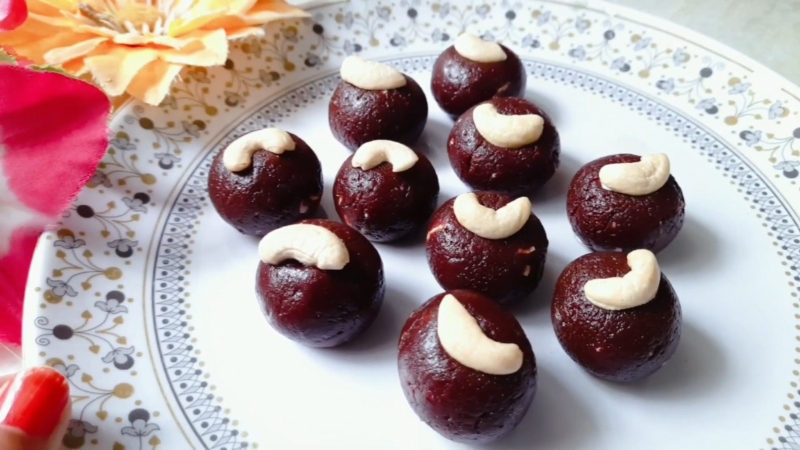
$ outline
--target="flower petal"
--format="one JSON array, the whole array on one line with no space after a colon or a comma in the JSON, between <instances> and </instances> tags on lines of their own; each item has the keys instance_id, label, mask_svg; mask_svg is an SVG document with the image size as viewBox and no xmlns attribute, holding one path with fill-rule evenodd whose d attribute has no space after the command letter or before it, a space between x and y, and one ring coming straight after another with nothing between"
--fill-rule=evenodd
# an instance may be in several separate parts
<instances>
[{"instance_id":1,"label":"flower petal","mask_svg":"<svg viewBox=\"0 0 800 450\"><path fill-rule=\"evenodd\" d=\"M179 50L169 50L162 52L161 59L170 63L197 66L212 66L224 64L227 58L228 52L228 40L224 30L217 30L213 31L199 31L187 35L186 40L191 39L190 44Z\"/></svg>"},{"instance_id":2,"label":"flower petal","mask_svg":"<svg viewBox=\"0 0 800 450\"><path fill-rule=\"evenodd\" d=\"M158 59L159 51L149 48L128 48L121 46L113 46L110 52L85 58L85 62L96 83L110 95L115 96L121 95L128 87L131 82L145 66Z\"/></svg>"},{"instance_id":3,"label":"flower petal","mask_svg":"<svg viewBox=\"0 0 800 450\"><path fill-rule=\"evenodd\" d=\"M25 0L0 0L0 32L10 31L18 27L24 23L28 14L27 6Z\"/></svg>"},{"instance_id":4,"label":"flower petal","mask_svg":"<svg viewBox=\"0 0 800 450\"><path fill-rule=\"evenodd\" d=\"M260 27L245 27L226 31L229 40L235 40L250 37L264 36L265 32L264 28Z\"/></svg>"},{"instance_id":5,"label":"flower petal","mask_svg":"<svg viewBox=\"0 0 800 450\"><path fill-rule=\"evenodd\" d=\"M56 27L70 27L75 25L76 21L69 17L63 16L56 16L44 15L31 12L29 15L29 20L37 22L40 24L44 24Z\"/></svg>"},{"instance_id":6,"label":"flower petal","mask_svg":"<svg viewBox=\"0 0 800 450\"><path fill-rule=\"evenodd\" d=\"M139 45L156 44L178 49L185 47L188 43L186 41L168 36L145 36L129 34L118 34L113 37L113 42L118 44L134 46Z\"/></svg>"},{"instance_id":7,"label":"flower petal","mask_svg":"<svg viewBox=\"0 0 800 450\"><path fill-rule=\"evenodd\" d=\"M47 63L51 65L59 65L69 61L86 55L93 51L101 44L107 41L107 37L100 37L86 40L67 47L55 48L45 53L44 58Z\"/></svg>"},{"instance_id":8,"label":"flower petal","mask_svg":"<svg viewBox=\"0 0 800 450\"><path fill-rule=\"evenodd\" d=\"M122 108L127 102L131 100L130 94L124 93L121 95L110 99L112 103L112 111L116 111ZM110 183L106 177L105 183ZM111 187L109 184L107 187Z\"/></svg>"},{"instance_id":9,"label":"flower petal","mask_svg":"<svg viewBox=\"0 0 800 450\"><path fill-rule=\"evenodd\" d=\"M198 29L210 22L224 15L228 12L228 8L221 8L198 15L190 16L187 18L180 17L175 19L170 25L168 31L169 36L174 37L178 37L184 34Z\"/></svg>"},{"instance_id":10,"label":"flower petal","mask_svg":"<svg viewBox=\"0 0 800 450\"><path fill-rule=\"evenodd\" d=\"M5 377L14 374L22 369L22 359L21 355L22 351L21 347L14 345L8 345L0 343L0 376Z\"/></svg>"},{"instance_id":11,"label":"flower petal","mask_svg":"<svg viewBox=\"0 0 800 450\"><path fill-rule=\"evenodd\" d=\"M226 9L228 10L228 14L235 15L244 14L257 3L257 0L207 0L204 4L209 10Z\"/></svg>"},{"instance_id":12,"label":"flower petal","mask_svg":"<svg viewBox=\"0 0 800 450\"><path fill-rule=\"evenodd\" d=\"M227 30L232 29L237 29L253 25L246 21L240 16L224 16L216 19L206 24L201 28L204 30L210 30L223 29Z\"/></svg>"},{"instance_id":13,"label":"flower petal","mask_svg":"<svg viewBox=\"0 0 800 450\"><path fill-rule=\"evenodd\" d=\"M62 64L62 69L69 73L74 75L80 77L88 73L88 69L86 66L84 59L76 59ZM89 79L84 81L90 82L91 80L90 76Z\"/></svg>"},{"instance_id":14,"label":"flower petal","mask_svg":"<svg viewBox=\"0 0 800 450\"><path fill-rule=\"evenodd\" d=\"M29 230L18 230L11 236L11 252L0 258L0 341L21 345L21 327L24 292L31 260L38 241L40 230L33 231Z\"/></svg>"},{"instance_id":15,"label":"flower petal","mask_svg":"<svg viewBox=\"0 0 800 450\"><path fill-rule=\"evenodd\" d=\"M74 31L79 31L85 33L90 33L96 35L105 36L109 38L113 38L119 35L119 33L115 31L103 27L85 24L74 25Z\"/></svg>"},{"instance_id":16,"label":"flower petal","mask_svg":"<svg viewBox=\"0 0 800 450\"><path fill-rule=\"evenodd\" d=\"M184 39L169 37L171 36L154 36L150 38L152 43L178 49L185 47L188 43L183 40Z\"/></svg>"},{"instance_id":17,"label":"flower petal","mask_svg":"<svg viewBox=\"0 0 800 450\"><path fill-rule=\"evenodd\" d=\"M180 72L183 66L176 64L170 64L161 60L157 60L150 63L137 73L127 89L127 93L136 98L148 104L155 106L159 105L169 93L170 86Z\"/></svg>"},{"instance_id":18,"label":"flower petal","mask_svg":"<svg viewBox=\"0 0 800 450\"><path fill-rule=\"evenodd\" d=\"M96 38L98 35L83 33L65 33L62 29L43 24L36 23L30 20L12 32L0 34L0 46L8 46L13 48L16 53L33 61L37 64L46 64L44 55L53 49L71 46L90 39Z\"/></svg>"},{"instance_id":19,"label":"flower petal","mask_svg":"<svg viewBox=\"0 0 800 450\"><path fill-rule=\"evenodd\" d=\"M108 354L101 358L102 361L107 363L111 363L114 359L115 357L115 353L116 352L112 351L108 353Z\"/></svg>"},{"instance_id":20,"label":"flower petal","mask_svg":"<svg viewBox=\"0 0 800 450\"><path fill-rule=\"evenodd\" d=\"M294 18L306 18L311 16L310 13L292 6L283 1L275 0L258 0L254 6L247 11L244 15L250 23L255 23L264 24L276 20Z\"/></svg>"},{"instance_id":21,"label":"flower petal","mask_svg":"<svg viewBox=\"0 0 800 450\"><path fill-rule=\"evenodd\" d=\"M260 0L253 5L253 7L242 14L228 15L215 20L205 25L202 29L237 29L254 25L262 25L276 20L296 18L305 18L310 17L310 14L300 9L293 7L282 1Z\"/></svg>"},{"instance_id":22,"label":"flower petal","mask_svg":"<svg viewBox=\"0 0 800 450\"><path fill-rule=\"evenodd\" d=\"M110 102L100 90L89 84L57 73L33 71L13 66L0 66L0 79L15 89L0 90L0 141L7 151L0 163L9 179L9 188L26 207L56 219L73 200L78 192L94 173L108 146L107 121L110 110ZM47 168L46 176L42 176L42 168Z\"/></svg>"},{"instance_id":23,"label":"flower petal","mask_svg":"<svg viewBox=\"0 0 800 450\"><path fill-rule=\"evenodd\" d=\"M66 367L65 377L66 376L68 378L72 376L76 373L79 368L76 364L72 364Z\"/></svg>"},{"instance_id":24,"label":"flower petal","mask_svg":"<svg viewBox=\"0 0 800 450\"><path fill-rule=\"evenodd\" d=\"M87 422L82 422L83 429L84 429L86 433L95 433L99 430L97 426Z\"/></svg>"},{"instance_id":25,"label":"flower petal","mask_svg":"<svg viewBox=\"0 0 800 450\"><path fill-rule=\"evenodd\" d=\"M143 431L143 435L146 436L150 435L152 432L161 430L160 429L160 428L157 424L153 423L149 423L144 427Z\"/></svg>"},{"instance_id":26,"label":"flower petal","mask_svg":"<svg viewBox=\"0 0 800 450\"><path fill-rule=\"evenodd\" d=\"M47 226L48 218L25 206L10 190L8 183L8 176L0 171L0 189L4 190L0 196L0 212L2 212L4 218L0 224L0 259L12 253L14 243L19 241L27 236L31 232L35 235Z\"/></svg>"},{"instance_id":27,"label":"flower petal","mask_svg":"<svg viewBox=\"0 0 800 450\"><path fill-rule=\"evenodd\" d=\"M97 301L94 305L94 306L103 311L106 312L110 311L111 307L105 302L101 301Z\"/></svg>"},{"instance_id":28,"label":"flower petal","mask_svg":"<svg viewBox=\"0 0 800 450\"><path fill-rule=\"evenodd\" d=\"M78 9L79 1L77 0L38 0L38 3L44 4L56 9L61 10L75 11Z\"/></svg>"},{"instance_id":29,"label":"flower petal","mask_svg":"<svg viewBox=\"0 0 800 450\"><path fill-rule=\"evenodd\" d=\"M0 339L19 343L21 314L25 285L32 256L38 237L47 221L55 221L94 172L108 145L106 122L110 108L107 98L96 88L86 83L56 73L31 71L17 66L0 66L0 79L15 89L0 90L0 147L4 148L0 161L1 191L5 200L0 200L0 213L3 218L0 228L0 300ZM47 168L44 177L42 171L43 166Z\"/></svg>"}]
</instances>

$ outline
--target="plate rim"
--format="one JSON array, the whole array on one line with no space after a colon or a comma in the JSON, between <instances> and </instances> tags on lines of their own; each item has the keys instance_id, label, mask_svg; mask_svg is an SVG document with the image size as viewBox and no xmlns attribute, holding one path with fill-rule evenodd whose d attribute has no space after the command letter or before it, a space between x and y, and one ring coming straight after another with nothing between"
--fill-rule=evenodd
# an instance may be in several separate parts
<instances>
[{"instance_id":1,"label":"plate rim","mask_svg":"<svg viewBox=\"0 0 800 450\"><path fill-rule=\"evenodd\" d=\"M800 97L789 91L800 91L800 87L766 66L717 40L688 29L680 25L628 7L614 4L603 0L590 0L586 2L563 0L537 0L542 3L550 3L578 7L604 13L605 9L591 9L588 5L596 5L595 8L610 7L616 11L615 16L664 33L671 34L676 38L709 50L758 76L769 76L780 84L780 89L800 101ZM24 324L29 324L30 320L29 311L34 312L27 304L38 303L32 288L40 286L39 275L44 271L48 260L53 257L46 252L47 246L44 233L39 239L34 254L26 287ZM246 118L265 105L302 86L330 76L337 69L330 69L325 72L296 77L292 84L271 92L250 108L237 113L237 117ZM237 126L231 125L220 129L213 138L209 136L191 162L187 163L172 188L167 199L177 198L183 183L198 166L216 138L223 137ZM775 184L759 167L752 165L751 155L734 149L744 163L761 176L762 181L770 184L772 192L781 196L781 200L787 206L786 210L797 219L800 214L785 197L789 188ZM23 363L27 367L36 357L33 352L41 348L30 343L34 342L33 326L27 325L23 330ZM109 123L117 119L118 115L128 109L130 99L117 109L109 118ZM618 83L646 97L651 95L637 90L636 86L625 83ZM598 74L598 78L614 81L616 77ZM154 236L147 255L156 245ZM403 57L412 57L414 52L403 53ZM669 29L680 31L683 35L677 36ZM541 60L551 62L551 58L537 56ZM168 205L162 207L162 215L167 213ZM580 68L583 73L594 71L588 68ZM145 270L145 281L150 277L149 270ZM330 6L326 4L310 9L313 10ZM715 133L713 129L704 126L705 131ZM722 143L729 140L716 136ZM158 217L156 224L162 224L162 218ZM641 18L643 22L635 21L637 17ZM398 58L375 58L385 60ZM577 5L585 2L587 6ZM692 120L701 123L697 118ZM430 52L424 52L426 57Z\"/></svg>"}]
</instances>

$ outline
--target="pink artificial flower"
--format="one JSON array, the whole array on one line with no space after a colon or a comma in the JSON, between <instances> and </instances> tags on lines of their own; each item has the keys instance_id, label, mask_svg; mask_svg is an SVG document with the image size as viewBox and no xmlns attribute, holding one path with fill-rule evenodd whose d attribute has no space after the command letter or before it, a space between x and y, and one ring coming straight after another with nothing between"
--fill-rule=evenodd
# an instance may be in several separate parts
<instances>
[{"instance_id":1,"label":"pink artificial flower","mask_svg":"<svg viewBox=\"0 0 800 450\"><path fill-rule=\"evenodd\" d=\"M36 241L47 225L55 223L94 173L108 146L107 122L111 108L110 101L99 89L87 83L58 73L26 68L11 64L0 64L0 341L19 345L21 338L21 321L24 290ZM27 11L24 0L0 0L0 31L25 21Z\"/></svg>"},{"instance_id":2,"label":"pink artificial flower","mask_svg":"<svg viewBox=\"0 0 800 450\"><path fill-rule=\"evenodd\" d=\"M0 32L10 31L20 26L26 20L28 11L25 0L0 0Z\"/></svg>"}]
</instances>

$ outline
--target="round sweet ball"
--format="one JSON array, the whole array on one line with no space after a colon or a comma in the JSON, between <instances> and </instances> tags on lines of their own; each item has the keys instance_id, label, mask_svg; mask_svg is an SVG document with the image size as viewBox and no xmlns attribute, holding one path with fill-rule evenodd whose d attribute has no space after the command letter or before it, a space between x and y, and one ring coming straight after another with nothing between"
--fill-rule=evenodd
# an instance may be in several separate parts
<instances>
[{"instance_id":1,"label":"round sweet ball","mask_svg":"<svg viewBox=\"0 0 800 450\"><path fill-rule=\"evenodd\" d=\"M455 119L472 107L494 97L522 97L525 91L527 76L523 64L515 53L499 43L483 41L480 37L464 32L456 40L454 45L447 48L435 61L432 74L431 89L434 99L445 112Z\"/></svg>"},{"instance_id":2,"label":"round sweet ball","mask_svg":"<svg viewBox=\"0 0 800 450\"><path fill-rule=\"evenodd\" d=\"M679 300L669 281L660 271L655 255L648 250L641 249L626 254L619 252L595 252L580 257L567 266L557 280L551 310L551 319L558 341L569 356L589 373L609 381L628 382L642 379L658 371L674 354L680 341L682 316Z\"/></svg>"},{"instance_id":3,"label":"round sweet ball","mask_svg":"<svg viewBox=\"0 0 800 450\"><path fill-rule=\"evenodd\" d=\"M244 234L262 236L275 229L315 215L319 205L323 188L321 164L313 150L298 136L275 128L268 128L247 134L237 139L214 158L208 175L208 193L212 204L222 219Z\"/></svg>"},{"instance_id":4,"label":"round sweet ball","mask_svg":"<svg viewBox=\"0 0 800 450\"><path fill-rule=\"evenodd\" d=\"M514 316L486 297L470 291L455 290L436 295L411 314L401 332L398 357L399 377L405 397L419 418L442 436L460 443L484 444L497 440L512 431L524 418L535 396L537 385L537 369L534 353L524 331Z\"/></svg>"},{"instance_id":5,"label":"round sweet ball","mask_svg":"<svg viewBox=\"0 0 800 450\"><path fill-rule=\"evenodd\" d=\"M525 99L506 97L495 97L468 110L457 120L448 138L447 149L450 162L457 176L466 184L476 190L495 191L512 194L527 194L539 188L553 176L559 164L560 148L559 136L549 117L539 108Z\"/></svg>"},{"instance_id":6,"label":"round sweet ball","mask_svg":"<svg viewBox=\"0 0 800 450\"><path fill-rule=\"evenodd\" d=\"M530 200L525 197L516 198L493 192L475 192L461 195L445 202L434 215L428 230L426 241L426 252L429 265L435 278L445 290L466 289L478 292L504 305L516 304L530 295L537 287L542 279L549 242L541 221L533 214Z\"/></svg>"},{"instance_id":7,"label":"round sweet ball","mask_svg":"<svg viewBox=\"0 0 800 450\"><path fill-rule=\"evenodd\" d=\"M426 97L419 85L410 77L387 65L365 60L358 56L349 56L343 63L341 69L342 80L333 93L329 105L329 122L332 133L337 140L353 152L364 143L376 140L390 140L410 146L416 143L423 131L427 120L428 108Z\"/></svg>"},{"instance_id":8,"label":"round sweet ball","mask_svg":"<svg viewBox=\"0 0 800 450\"><path fill-rule=\"evenodd\" d=\"M567 210L570 223L578 238L593 251L617 251L628 252L638 249L647 249L656 253L667 247L675 238L683 226L685 215L685 200L681 189L670 172L669 158L664 153L641 156L629 154L619 154L600 158L588 163L577 172L570 185L567 197Z\"/></svg>"},{"instance_id":9,"label":"round sweet ball","mask_svg":"<svg viewBox=\"0 0 800 450\"><path fill-rule=\"evenodd\" d=\"M351 156L345 160L336 177L333 187L334 204L337 212L342 221L355 229L373 242L391 242L407 236L420 228L428 221L436 207L439 190L438 176L428 158L415 152L405 145L391 141L379 140L365 143Z\"/></svg>"},{"instance_id":10,"label":"round sweet ball","mask_svg":"<svg viewBox=\"0 0 800 450\"><path fill-rule=\"evenodd\" d=\"M355 230L343 224L327 220L311 219L278 229L266 235L259 244L260 263L258 268L256 289L258 301L269 324L282 335L299 343L313 347L334 347L355 339L373 323L382 305L385 289L383 265L378 252L370 242Z\"/></svg>"}]
</instances>

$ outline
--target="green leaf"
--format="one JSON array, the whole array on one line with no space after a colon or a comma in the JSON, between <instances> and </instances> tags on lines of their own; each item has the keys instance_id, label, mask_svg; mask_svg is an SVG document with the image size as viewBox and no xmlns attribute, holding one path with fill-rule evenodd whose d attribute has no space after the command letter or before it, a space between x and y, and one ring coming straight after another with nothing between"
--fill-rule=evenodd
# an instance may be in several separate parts
<instances>
[{"instance_id":1,"label":"green leaf","mask_svg":"<svg viewBox=\"0 0 800 450\"><path fill-rule=\"evenodd\" d=\"M44 72L55 73L66 76L71 78L78 79L78 78L60 69L54 67L48 66L44 66L32 65L27 68L39 72Z\"/></svg>"},{"instance_id":2,"label":"green leaf","mask_svg":"<svg viewBox=\"0 0 800 450\"><path fill-rule=\"evenodd\" d=\"M16 65L17 61L13 56L9 55L6 51L1 48L0 49L0 64L7 64Z\"/></svg>"}]
</instances>

